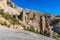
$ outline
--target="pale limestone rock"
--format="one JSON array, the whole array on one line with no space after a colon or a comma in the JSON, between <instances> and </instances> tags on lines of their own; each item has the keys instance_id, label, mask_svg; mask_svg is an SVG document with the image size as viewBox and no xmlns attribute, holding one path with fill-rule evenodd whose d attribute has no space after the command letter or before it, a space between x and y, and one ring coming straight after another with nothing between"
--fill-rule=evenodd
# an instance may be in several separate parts
<instances>
[{"instance_id":1,"label":"pale limestone rock","mask_svg":"<svg viewBox=\"0 0 60 40\"><path fill-rule=\"evenodd\" d=\"M25 29L20 25L14 25L15 27L15 29Z\"/></svg>"},{"instance_id":2,"label":"pale limestone rock","mask_svg":"<svg viewBox=\"0 0 60 40\"><path fill-rule=\"evenodd\" d=\"M0 8L5 9L3 10L7 11L7 0L0 0Z\"/></svg>"}]
</instances>

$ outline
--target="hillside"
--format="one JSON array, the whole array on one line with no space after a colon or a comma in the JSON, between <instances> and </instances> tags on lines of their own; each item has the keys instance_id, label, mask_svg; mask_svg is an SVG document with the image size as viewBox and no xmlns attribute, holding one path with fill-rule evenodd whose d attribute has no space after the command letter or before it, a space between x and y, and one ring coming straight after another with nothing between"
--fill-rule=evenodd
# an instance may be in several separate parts
<instances>
[{"instance_id":1,"label":"hillside","mask_svg":"<svg viewBox=\"0 0 60 40\"><path fill-rule=\"evenodd\" d=\"M0 26L6 27L10 29L11 28L12 29L16 29L20 30L20 29L33 32L38 34L42 34L42 35L54 38L58 40L60 40L60 16L59 16L45 12L41 12L33 10L31 10L24 8L19 7L16 5L10 0L0 0Z\"/></svg>"}]
</instances>

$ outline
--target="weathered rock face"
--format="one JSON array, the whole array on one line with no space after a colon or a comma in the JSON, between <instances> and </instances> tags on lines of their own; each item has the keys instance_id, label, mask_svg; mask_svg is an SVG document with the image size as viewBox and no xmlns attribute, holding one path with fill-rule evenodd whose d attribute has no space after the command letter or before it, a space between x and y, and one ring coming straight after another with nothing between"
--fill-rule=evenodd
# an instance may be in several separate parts
<instances>
[{"instance_id":1,"label":"weathered rock face","mask_svg":"<svg viewBox=\"0 0 60 40\"><path fill-rule=\"evenodd\" d=\"M55 32L59 33L60 35L60 22L57 22L59 23L54 26Z\"/></svg>"},{"instance_id":2,"label":"weathered rock face","mask_svg":"<svg viewBox=\"0 0 60 40\"><path fill-rule=\"evenodd\" d=\"M29 15L30 20L33 20L35 18L35 14L32 10L31 12L30 10Z\"/></svg>"},{"instance_id":3,"label":"weathered rock face","mask_svg":"<svg viewBox=\"0 0 60 40\"><path fill-rule=\"evenodd\" d=\"M45 18L47 17L43 15L41 16L40 17L40 33L47 36L52 36L52 30L50 25L48 19Z\"/></svg>"},{"instance_id":4,"label":"weathered rock face","mask_svg":"<svg viewBox=\"0 0 60 40\"><path fill-rule=\"evenodd\" d=\"M51 23L53 27L53 31L58 32L56 33L60 34L60 17L56 17L53 21L52 19L52 23Z\"/></svg>"},{"instance_id":5,"label":"weathered rock face","mask_svg":"<svg viewBox=\"0 0 60 40\"><path fill-rule=\"evenodd\" d=\"M44 32L46 25L45 17L43 16L41 16L40 19L40 23L41 33L44 34Z\"/></svg>"}]
</instances>

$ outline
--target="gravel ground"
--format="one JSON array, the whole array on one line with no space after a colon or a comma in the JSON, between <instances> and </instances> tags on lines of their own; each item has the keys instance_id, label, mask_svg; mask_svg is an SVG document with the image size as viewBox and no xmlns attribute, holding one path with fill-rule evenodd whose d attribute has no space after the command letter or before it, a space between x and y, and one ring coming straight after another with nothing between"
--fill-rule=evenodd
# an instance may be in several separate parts
<instances>
[{"instance_id":1,"label":"gravel ground","mask_svg":"<svg viewBox=\"0 0 60 40\"><path fill-rule=\"evenodd\" d=\"M52 38L46 37L39 34L37 34L23 30L17 30L15 29L11 30L7 28L0 28L0 40L54 40Z\"/></svg>"}]
</instances>

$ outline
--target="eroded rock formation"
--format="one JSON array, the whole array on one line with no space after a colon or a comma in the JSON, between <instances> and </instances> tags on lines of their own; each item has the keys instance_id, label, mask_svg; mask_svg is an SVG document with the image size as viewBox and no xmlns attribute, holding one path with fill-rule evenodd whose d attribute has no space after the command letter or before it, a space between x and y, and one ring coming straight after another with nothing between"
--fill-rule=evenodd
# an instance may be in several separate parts
<instances>
[{"instance_id":1,"label":"eroded rock formation","mask_svg":"<svg viewBox=\"0 0 60 40\"><path fill-rule=\"evenodd\" d=\"M48 19L45 18L47 17L43 15L41 16L40 17L40 33L47 36L52 36L52 29L49 23Z\"/></svg>"}]
</instances>

